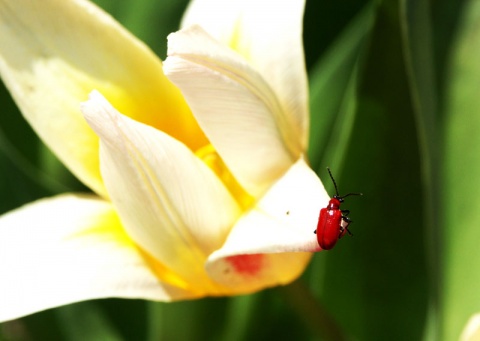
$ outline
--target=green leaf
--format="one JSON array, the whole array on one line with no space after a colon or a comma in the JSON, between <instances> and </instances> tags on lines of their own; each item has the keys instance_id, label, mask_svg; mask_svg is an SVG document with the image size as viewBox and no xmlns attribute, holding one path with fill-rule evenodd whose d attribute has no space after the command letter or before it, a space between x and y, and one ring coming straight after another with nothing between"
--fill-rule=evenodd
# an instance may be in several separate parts
<instances>
[{"instance_id":1,"label":"green leaf","mask_svg":"<svg viewBox=\"0 0 480 341\"><path fill-rule=\"evenodd\" d=\"M312 289L343 330L357 340L420 340L424 333L428 296L428 283L425 247L426 234L422 217L424 212L421 184L416 122L414 117L401 44L400 18L398 2L383 2L378 11L365 64L362 69L363 76L358 88L356 116L342 171L334 174L341 193L363 192L363 197L348 197L341 208L350 210L350 217L353 221L349 228L355 236L341 239L333 250L315 255L311 270L312 277L309 283Z\"/></svg>"},{"instance_id":2,"label":"green leaf","mask_svg":"<svg viewBox=\"0 0 480 341\"><path fill-rule=\"evenodd\" d=\"M480 1L470 1L464 6L461 24L458 29L446 80L446 98L444 124L445 138L444 165L443 218L445 230L444 291L444 340L456 340L471 314L480 311L480 250L479 246L480 236L480 194L480 113Z\"/></svg>"},{"instance_id":3,"label":"green leaf","mask_svg":"<svg viewBox=\"0 0 480 341\"><path fill-rule=\"evenodd\" d=\"M97 341L119 341L123 339L110 322L103 312L95 302L82 302L57 308L55 311L66 340L73 341L81 341L86 340Z\"/></svg>"},{"instance_id":4,"label":"green leaf","mask_svg":"<svg viewBox=\"0 0 480 341\"><path fill-rule=\"evenodd\" d=\"M424 214L423 218L426 234L431 237L426 239L426 252L428 261L429 281L429 305L425 339L434 340L439 339L441 324L440 318L441 260L442 233L439 229L439 197L441 193L439 156L441 151L439 140L439 120L436 87L435 64L433 51L432 26L430 15L429 0L401 0L400 5L400 22L402 30L403 50L413 108L419 145Z\"/></svg>"},{"instance_id":5,"label":"green leaf","mask_svg":"<svg viewBox=\"0 0 480 341\"><path fill-rule=\"evenodd\" d=\"M233 297L228 300L228 308L226 314L226 323L223 330L223 334L220 340L226 340L237 341L246 340L249 328L254 322L253 318L255 310L258 310L259 296L258 294L256 295L252 295Z\"/></svg>"},{"instance_id":6,"label":"green leaf","mask_svg":"<svg viewBox=\"0 0 480 341\"><path fill-rule=\"evenodd\" d=\"M358 71L361 61L361 57L373 25L373 21L376 8L372 2L364 8L324 55L317 63L310 74L310 107L311 115L310 130L309 155L313 170L330 166L334 169L340 169L342 164L355 116L356 104L356 91L358 84Z\"/></svg>"},{"instance_id":7,"label":"green leaf","mask_svg":"<svg viewBox=\"0 0 480 341\"><path fill-rule=\"evenodd\" d=\"M167 35L179 29L180 20L189 0L138 0L136 1L129 1L123 2L118 5L118 9L117 16L124 26L136 36L150 47L160 58L165 59L167 50Z\"/></svg>"},{"instance_id":8,"label":"green leaf","mask_svg":"<svg viewBox=\"0 0 480 341\"><path fill-rule=\"evenodd\" d=\"M177 31L184 11L189 1L187 0L145 0L127 1L105 0L92 0L98 5L111 15L133 34L142 41L162 59L165 59L167 48L167 39L168 34Z\"/></svg>"},{"instance_id":9,"label":"green leaf","mask_svg":"<svg viewBox=\"0 0 480 341\"><path fill-rule=\"evenodd\" d=\"M148 319L149 327L147 340L153 341L160 340L216 340L222 331L220 327L224 325L226 316L225 312L226 308L225 303L225 299L206 298L201 300L165 303L151 302L148 303Z\"/></svg>"}]
</instances>

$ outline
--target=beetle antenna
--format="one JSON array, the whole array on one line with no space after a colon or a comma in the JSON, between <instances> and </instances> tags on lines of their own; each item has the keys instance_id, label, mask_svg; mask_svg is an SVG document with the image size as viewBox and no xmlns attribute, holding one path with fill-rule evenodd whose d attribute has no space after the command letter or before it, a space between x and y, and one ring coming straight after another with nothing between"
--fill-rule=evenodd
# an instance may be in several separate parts
<instances>
[{"instance_id":1,"label":"beetle antenna","mask_svg":"<svg viewBox=\"0 0 480 341\"><path fill-rule=\"evenodd\" d=\"M349 196L354 195L362 196L364 194L362 193L349 193L339 198L343 198L342 199Z\"/></svg>"},{"instance_id":2,"label":"beetle antenna","mask_svg":"<svg viewBox=\"0 0 480 341\"><path fill-rule=\"evenodd\" d=\"M329 167L327 167L328 172L333 183L336 191L336 196L340 199L344 199L346 197L353 195L357 195L361 196L364 194L362 193L349 193L345 195L341 196L339 194L337 186L335 181L333 177Z\"/></svg>"},{"instance_id":3,"label":"beetle antenna","mask_svg":"<svg viewBox=\"0 0 480 341\"><path fill-rule=\"evenodd\" d=\"M327 167L328 172L333 183L335 188L337 197L339 197L339 194L337 186L335 181L333 177L329 167Z\"/></svg>"}]
</instances>

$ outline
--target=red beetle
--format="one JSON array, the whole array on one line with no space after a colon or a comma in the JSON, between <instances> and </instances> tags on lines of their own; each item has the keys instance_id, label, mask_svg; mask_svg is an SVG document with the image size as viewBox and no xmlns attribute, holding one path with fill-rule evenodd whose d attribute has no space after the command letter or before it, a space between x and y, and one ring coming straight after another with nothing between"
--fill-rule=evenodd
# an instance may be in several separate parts
<instances>
[{"instance_id":1,"label":"red beetle","mask_svg":"<svg viewBox=\"0 0 480 341\"><path fill-rule=\"evenodd\" d=\"M364 195L361 193L349 193L343 196L339 196L337 186L329 168L327 166L327 169L334 185L336 193L330 201L327 207L320 210L320 212L317 229L313 232L317 234L317 240L320 247L325 250L329 250L334 247L338 239L343 237L346 233L352 235L348 228L349 224L352 222L348 216L350 210L340 210L340 206L343 202L345 197L352 195Z\"/></svg>"}]
</instances>

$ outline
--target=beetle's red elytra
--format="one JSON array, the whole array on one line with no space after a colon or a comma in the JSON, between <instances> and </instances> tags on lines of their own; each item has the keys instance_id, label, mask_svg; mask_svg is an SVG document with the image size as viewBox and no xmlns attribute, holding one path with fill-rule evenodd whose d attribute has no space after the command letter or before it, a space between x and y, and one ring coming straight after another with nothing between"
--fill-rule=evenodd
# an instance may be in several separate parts
<instances>
[{"instance_id":1,"label":"beetle's red elytra","mask_svg":"<svg viewBox=\"0 0 480 341\"><path fill-rule=\"evenodd\" d=\"M317 226L317 228L314 232L317 236L317 240L320 247L324 250L329 250L333 248L339 239L343 237L346 233L352 235L348 228L348 227L352 221L348 216L350 210L341 210L339 206L344 202L344 198L353 195L364 195L361 193L351 193L341 196L339 195L337 186L329 168L327 167L328 172L336 190L336 194L330 200L327 207L321 209Z\"/></svg>"}]
</instances>

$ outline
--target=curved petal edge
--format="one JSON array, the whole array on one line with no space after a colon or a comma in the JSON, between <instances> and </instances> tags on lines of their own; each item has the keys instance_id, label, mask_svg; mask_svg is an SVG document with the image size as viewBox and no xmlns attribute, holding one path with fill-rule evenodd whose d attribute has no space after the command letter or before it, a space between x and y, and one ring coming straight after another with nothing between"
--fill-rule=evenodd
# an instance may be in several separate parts
<instances>
[{"instance_id":1,"label":"curved petal edge","mask_svg":"<svg viewBox=\"0 0 480 341\"><path fill-rule=\"evenodd\" d=\"M303 159L299 159L284 176L277 181L261 200L256 208L247 213L238 220L224 245L209 257L207 265L207 270L212 278L226 286L242 284L247 288L283 284L296 278L304 269L310 258L310 252L321 251L314 233L318 220L320 208L324 207L328 204L329 197L317 175L310 169Z\"/></svg>"},{"instance_id":2,"label":"curved petal edge","mask_svg":"<svg viewBox=\"0 0 480 341\"><path fill-rule=\"evenodd\" d=\"M145 264L136 247L123 230L111 204L91 195L81 195L69 194L40 200L17 209L0 217L0 271L3 275L0 285L0 321L6 321L47 309L75 302L98 298L114 297L137 298L165 301L190 298L194 298L195 294L161 283Z\"/></svg>"}]
</instances>

